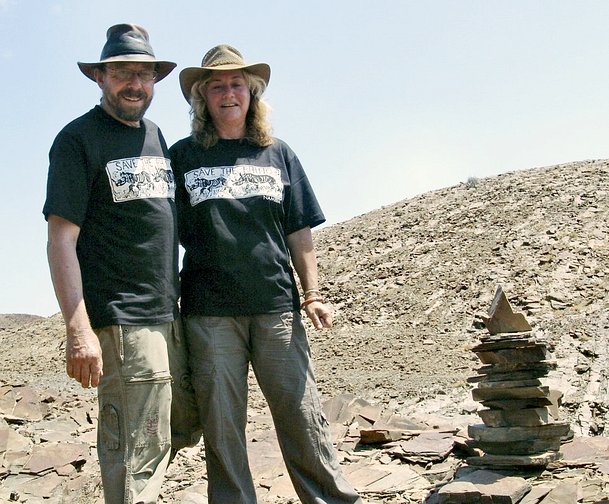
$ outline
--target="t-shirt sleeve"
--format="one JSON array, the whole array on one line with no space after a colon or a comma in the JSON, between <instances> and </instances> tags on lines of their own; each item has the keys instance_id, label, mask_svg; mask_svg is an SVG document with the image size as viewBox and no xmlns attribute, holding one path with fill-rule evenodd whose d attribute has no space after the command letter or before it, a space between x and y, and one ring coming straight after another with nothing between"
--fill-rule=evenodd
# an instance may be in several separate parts
<instances>
[{"instance_id":1,"label":"t-shirt sleeve","mask_svg":"<svg viewBox=\"0 0 609 504\"><path fill-rule=\"evenodd\" d=\"M172 170L175 178L176 188L175 200L178 212L177 213L178 231L180 243L182 243L184 231L187 226L185 224L186 212L189 202L189 198L185 188L183 177L183 175L180 170L182 164L179 158L181 150L178 142L169 148L169 155L170 157Z\"/></svg>"},{"instance_id":2,"label":"t-shirt sleeve","mask_svg":"<svg viewBox=\"0 0 609 504\"><path fill-rule=\"evenodd\" d=\"M298 158L289 147L286 146L287 152L286 158L288 174L290 181L285 197L284 202L285 222L284 226L286 235L293 233L308 226L312 228L325 222L325 217L318 202L311 185Z\"/></svg>"},{"instance_id":3,"label":"t-shirt sleeve","mask_svg":"<svg viewBox=\"0 0 609 504\"><path fill-rule=\"evenodd\" d=\"M55 214L81 227L86 215L91 184L87 159L84 146L79 138L68 132L61 132L56 138L49 152L49 165L46 200L43 209L43 213L47 221L50 214Z\"/></svg>"}]
</instances>

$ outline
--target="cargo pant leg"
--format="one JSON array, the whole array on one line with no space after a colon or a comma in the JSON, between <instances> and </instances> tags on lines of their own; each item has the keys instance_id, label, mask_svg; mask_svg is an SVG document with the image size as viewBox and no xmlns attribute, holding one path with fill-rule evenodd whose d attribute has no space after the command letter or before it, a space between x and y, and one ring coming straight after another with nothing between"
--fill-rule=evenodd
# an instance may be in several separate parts
<instances>
[{"instance_id":1,"label":"cargo pant leg","mask_svg":"<svg viewBox=\"0 0 609 504\"><path fill-rule=\"evenodd\" d=\"M263 393L269 405L286 467L299 498L305 504L358 504L363 502L353 487L344 477L333 445L328 421L324 416L314 375L308 341L299 313L287 313L252 316L255 321L252 338L252 365Z\"/></svg>"},{"instance_id":2,"label":"cargo pant leg","mask_svg":"<svg viewBox=\"0 0 609 504\"><path fill-rule=\"evenodd\" d=\"M200 441L202 434L202 429L199 418L199 414L192 385L190 368L188 362L188 350L181 319L177 319L173 324L171 335L168 341L168 348L170 368L172 377L172 399L171 416L172 454L183 448L195 446Z\"/></svg>"},{"instance_id":3,"label":"cargo pant leg","mask_svg":"<svg viewBox=\"0 0 609 504\"><path fill-rule=\"evenodd\" d=\"M156 504L170 456L171 440L170 428L171 382L167 349L167 339L171 329L171 323L155 326L111 326L98 331L104 364L102 378L98 388L99 410L98 435L98 452L105 504Z\"/></svg>"},{"instance_id":4,"label":"cargo pant leg","mask_svg":"<svg viewBox=\"0 0 609 504\"><path fill-rule=\"evenodd\" d=\"M256 504L256 493L248 462L246 437L249 355L248 317L218 317L194 316L185 318L184 323L186 337L188 341L194 388L204 431L205 454L208 476L208 498L210 504Z\"/></svg>"}]
</instances>

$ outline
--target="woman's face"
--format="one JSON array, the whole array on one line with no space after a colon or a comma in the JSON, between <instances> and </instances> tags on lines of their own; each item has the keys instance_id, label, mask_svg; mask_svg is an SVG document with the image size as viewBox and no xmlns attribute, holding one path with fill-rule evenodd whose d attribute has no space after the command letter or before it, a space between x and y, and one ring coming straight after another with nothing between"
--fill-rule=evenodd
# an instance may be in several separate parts
<instances>
[{"instance_id":1,"label":"woman's face","mask_svg":"<svg viewBox=\"0 0 609 504\"><path fill-rule=\"evenodd\" d=\"M235 138L234 134L238 134L237 139L245 135L245 122L250 103L250 92L245 78L242 71L236 70L225 70L221 71L212 71L212 76L206 85L203 93L207 108L221 139L224 133L230 135L228 138Z\"/></svg>"}]
</instances>

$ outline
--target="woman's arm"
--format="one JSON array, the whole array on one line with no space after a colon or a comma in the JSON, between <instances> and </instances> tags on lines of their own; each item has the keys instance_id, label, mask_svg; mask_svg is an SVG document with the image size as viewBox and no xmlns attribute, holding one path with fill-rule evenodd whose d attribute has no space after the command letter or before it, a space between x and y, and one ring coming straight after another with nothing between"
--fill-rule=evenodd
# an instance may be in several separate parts
<instances>
[{"instance_id":1,"label":"woman's arm","mask_svg":"<svg viewBox=\"0 0 609 504\"><path fill-rule=\"evenodd\" d=\"M332 314L330 309L324 303L319 291L317 263L312 237L311 228L307 226L287 236L287 242L293 264L300 281L304 294L305 301L303 303L305 312L317 329L332 327Z\"/></svg>"}]
</instances>

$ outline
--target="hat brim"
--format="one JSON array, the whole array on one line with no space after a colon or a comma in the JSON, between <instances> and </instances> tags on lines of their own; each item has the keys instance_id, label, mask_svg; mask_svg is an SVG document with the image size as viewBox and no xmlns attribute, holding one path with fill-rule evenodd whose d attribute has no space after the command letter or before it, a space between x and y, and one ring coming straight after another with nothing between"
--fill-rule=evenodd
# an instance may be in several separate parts
<instances>
[{"instance_id":1,"label":"hat brim","mask_svg":"<svg viewBox=\"0 0 609 504\"><path fill-rule=\"evenodd\" d=\"M186 100L190 105L190 97L193 84L208 75L213 71L247 70L250 73L262 78L267 86L270 79L271 70L269 65L265 63L257 63L248 65L232 64L219 65L212 67L188 67L183 69L179 75L180 87Z\"/></svg>"},{"instance_id":2,"label":"hat brim","mask_svg":"<svg viewBox=\"0 0 609 504\"><path fill-rule=\"evenodd\" d=\"M159 61L152 57L145 55L133 54L135 55L124 55L111 57L95 63L89 63L77 62L78 66L84 75L95 82L94 70L95 68L107 63L121 62L128 63L152 63L156 64L158 74L154 82L158 82L167 76L177 65L176 63L167 61Z\"/></svg>"}]
</instances>

